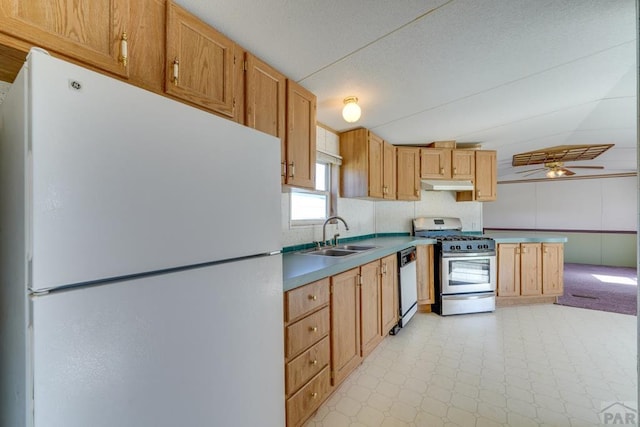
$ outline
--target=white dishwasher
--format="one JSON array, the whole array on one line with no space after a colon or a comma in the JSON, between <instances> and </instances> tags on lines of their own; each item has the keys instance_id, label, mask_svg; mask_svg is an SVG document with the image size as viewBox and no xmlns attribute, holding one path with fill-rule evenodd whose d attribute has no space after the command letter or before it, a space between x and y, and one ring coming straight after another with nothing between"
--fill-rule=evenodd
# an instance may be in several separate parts
<instances>
[{"instance_id":1,"label":"white dishwasher","mask_svg":"<svg viewBox=\"0 0 640 427\"><path fill-rule=\"evenodd\" d=\"M399 313L400 319L398 325L401 328L405 326L417 311L417 288L416 265L416 247L411 247L398 252L399 278Z\"/></svg>"}]
</instances>

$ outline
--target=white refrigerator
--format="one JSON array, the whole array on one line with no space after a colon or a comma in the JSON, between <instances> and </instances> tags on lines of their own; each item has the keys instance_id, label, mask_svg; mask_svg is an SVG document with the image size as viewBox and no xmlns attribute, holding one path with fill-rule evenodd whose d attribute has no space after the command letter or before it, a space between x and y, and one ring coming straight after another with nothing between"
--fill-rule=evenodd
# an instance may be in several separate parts
<instances>
[{"instance_id":1,"label":"white refrigerator","mask_svg":"<svg viewBox=\"0 0 640 427\"><path fill-rule=\"evenodd\" d=\"M0 425L15 427L274 426L284 426L282 264L280 249L280 143L276 138L60 60L33 49L0 109Z\"/></svg>"}]
</instances>

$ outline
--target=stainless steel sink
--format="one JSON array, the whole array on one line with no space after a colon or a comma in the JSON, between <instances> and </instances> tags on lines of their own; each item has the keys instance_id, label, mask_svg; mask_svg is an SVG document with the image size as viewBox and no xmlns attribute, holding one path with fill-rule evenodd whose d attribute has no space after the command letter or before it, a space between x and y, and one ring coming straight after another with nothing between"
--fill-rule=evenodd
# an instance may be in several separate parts
<instances>
[{"instance_id":1,"label":"stainless steel sink","mask_svg":"<svg viewBox=\"0 0 640 427\"><path fill-rule=\"evenodd\" d=\"M365 245L352 245L346 244L333 247L312 250L304 252L304 254L315 255L327 256L334 257L341 257L355 254L377 248L379 246Z\"/></svg>"},{"instance_id":2,"label":"stainless steel sink","mask_svg":"<svg viewBox=\"0 0 640 427\"><path fill-rule=\"evenodd\" d=\"M338 249L350 250L359 252L364 251L365 251L377 248L379 246L369 245L354 245L347 244L343 245L336 246L337 250Z\"/></svg>"},{"instance_id":3,"label":"stainless steel sink","mask_svg":"<svg viewBox=\"0 0 640 427\"><path fill-rule=\"evenodd\" d=\"M327 249L311 250L313 251L304 252L304 254L313 255L318 255L335 257L339 257L351 255L359 253L358 251L333 248L325 248Z\"/></svg>"}]
</instances>

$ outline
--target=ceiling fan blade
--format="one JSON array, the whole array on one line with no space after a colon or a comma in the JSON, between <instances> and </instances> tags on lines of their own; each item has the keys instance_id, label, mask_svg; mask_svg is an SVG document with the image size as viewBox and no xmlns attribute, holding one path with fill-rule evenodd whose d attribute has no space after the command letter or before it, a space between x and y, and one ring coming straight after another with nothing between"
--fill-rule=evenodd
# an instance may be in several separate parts
<instances>
[{"instance_id":1,"label":"ceiling fan blade","mask_svg":"<svg viewBox=\"0 0 640 427\"><path fill-rule=\"evenodd\" d=\"M563 175L561 176L570 176L575 175L575 172L572 171L568 169L564 168L560 168L561 171L563 171Z\"/></svg>"},{"instance_id":2,"label":"ceiling fan blade","mask_svg":"<svg viewBox=\"0 0 640 427\"><path fill-rule=\"evenodd\" d=\"M604 169L604 166L576 166L572 165L569 167L573 168L590 169Z\"/></svg>"},{"instance_id":3,"label":"ceiling fan blade","mask_svg":"<svg viewBox=\"0 0 640 427\"><path fill-rule=\"evenodd\" d=\"M534 169L522 171L519 171L515 172L516 174L527 173L531 172L532 173L543 170L547 169L545 168L538 168Z\"/></svg>"}]
</instances>

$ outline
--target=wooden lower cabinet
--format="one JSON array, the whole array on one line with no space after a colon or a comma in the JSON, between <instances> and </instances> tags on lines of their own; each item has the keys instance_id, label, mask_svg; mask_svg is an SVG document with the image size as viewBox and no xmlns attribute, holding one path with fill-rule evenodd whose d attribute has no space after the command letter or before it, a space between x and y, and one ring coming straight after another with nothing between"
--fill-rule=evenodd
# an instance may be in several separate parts
<instances>
[{"instance_id":1,"label":"wooden lower cabinet","mask_svg":"<svg viewBox=\"0 0 640 427\"><path fill-rule=\"evenodd\" d=\"M329 290L330 280L326 278L284 293L284 309L285 359L285 386L287 427L299 426L314 412L330 393L331 386L330 375L330 339L329 335L330 325Z\"/></svg>"},{"instance_id":2,"label":"wooden lower cabinet","mask_svg":"<svg viewBox=\"0 0 640 427\"><path fill-rule=\"evenodd\" d=\"M382 332L381 299L381 274L380 261L376 261L367 264L360 267L361 282L360 289L361 356L364 358L382 341L383 336Z\"/></svg>"},{"instance_id":3,"label":"wooden lower cabinet","mask_svg":"<svg viewBox=\"0 0 640 427\"><path fill-rule=\"evenodd\" d=\"M542 294L559 296L563 294L563 290L564 246L562 243L542 243Z\"/></svg>"},{"instance_id":4,"label":"wooden lower cabinet","mask_svg":"<svg viewBox=\"0 0 640 427\"><path fill-rule=\"evenodd\" d=\"M398 259L396 254L393 254L381 259L381 309L382 333L385 337L393 327L397 325L399 314L398 277Z\"/></svg>"},{"instance_id":5,"label":"wooden lower cabinet","mask_svg":"<svg viewBox=\"0 0 640 427\"><path fill-rule=\"evenodd\" d=\"M285 366L286 414L288 427L300 426L310 417L330 394L362 361L379 344L398 321L397 255L395 253L385 257L321 280L287 291L284 296Z\"/></svg>"},{"instance_id":6,"label":"wooden lower cabinet","mask_svg":"<svg viewBox=\"0 0 640 427\"><path fill-rule=\"evenodd\" d=\"M417 301L419 305L427 305L435 303L434 278L434 250L433 245L417 245L416 250L417 288Z\"/></svg>"},{"instance_id":7,"label":"wooden lower cabinet","mask_svg":"<svg viewBox=\"0 0 640 427\"><path fill-rule=\"evenodd\" d=\"M499 243L497 247L497 292L498 300L509 300L513 303L518 300L526 301L526 298L555 297L563 294L563 276L564 260L563 256L564 248L563 243Z\"/></svg>"},{"instance_id":8,"label":"wooden lower cabinet","mask_svg":"<svg viewBox=\"0 0 640 427\"><path fill-rule=\"evenodd\" d=\"M334 386L340 383L362 362L360 328L360 288L359 284L360 268L355 268L331 277L331 356L332 382Z\"/></svg>"},{"instance_id":9,"label":"wooden lower cabinet","mask_svg":"<svg viewBox=\"0 0 640 427\"><path fill-rule=\"evenodd\" d=\"M302 388L290 398L288 399L286 409L287 427L301 426L311 414L320 406L331 389L330 378L330 369L327 365L324 369L313 378Z\"/></svg>"}]
</instances>

